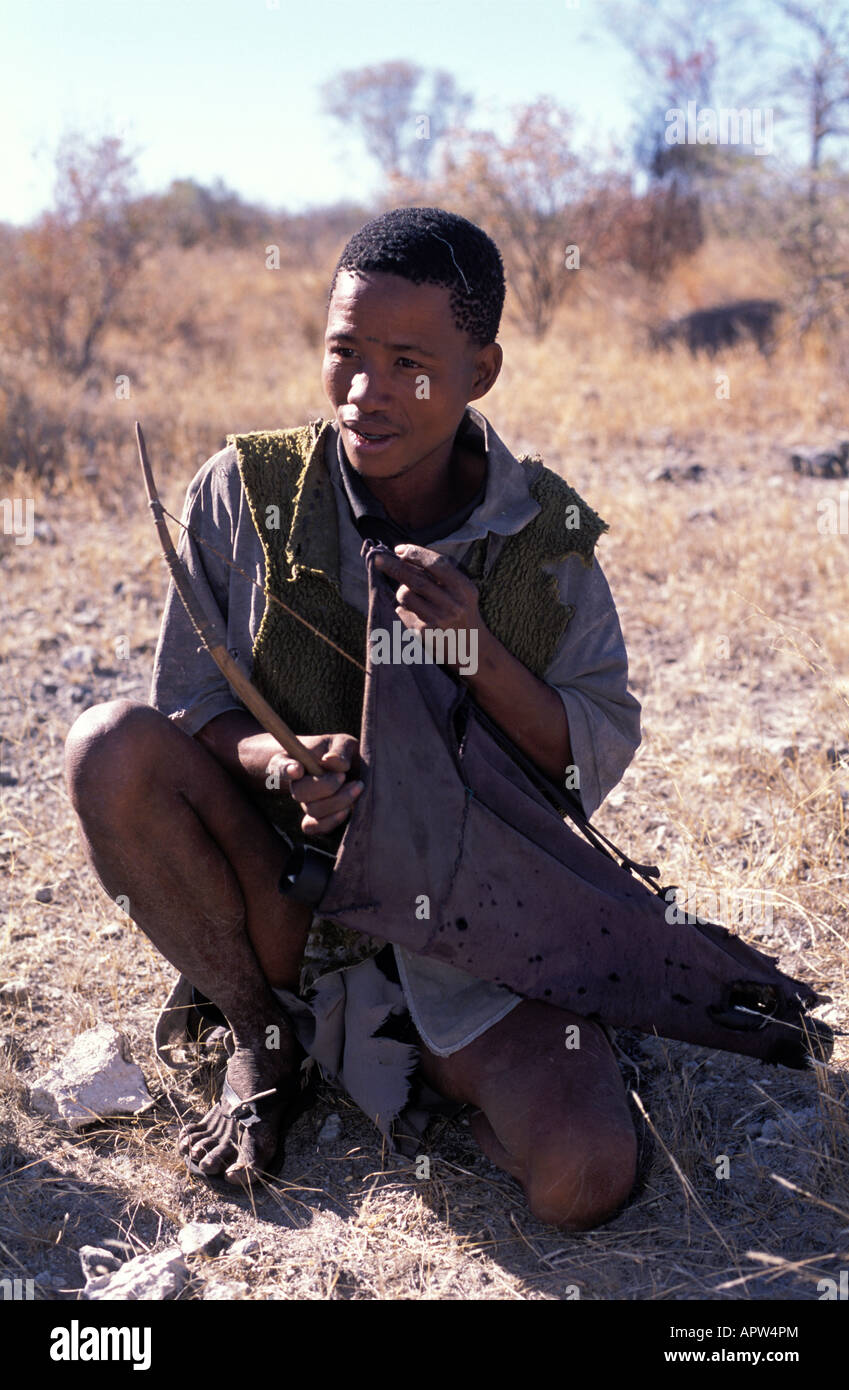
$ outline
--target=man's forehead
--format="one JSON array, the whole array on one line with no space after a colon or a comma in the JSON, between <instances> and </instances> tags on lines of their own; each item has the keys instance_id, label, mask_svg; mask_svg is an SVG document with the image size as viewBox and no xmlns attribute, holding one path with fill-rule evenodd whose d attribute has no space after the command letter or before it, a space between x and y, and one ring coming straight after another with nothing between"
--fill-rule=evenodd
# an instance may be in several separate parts
<instances>
[{"instance_id":1,"label":"man's forehead","mask_svg":"<svg viewBox=\"0 0 849 1390\"><path fill-rule=\"evenodd\" d=\"M369 319L373 319L379 329L387 328L395 312L409 325L414 322L431 331L455 329L448 287L426 283L418 285L400 276L381 272L361 273L341 272L335 284L328 308L328 329L332 326L338 330L370 328Z\"/></svg>"}]
</instances>

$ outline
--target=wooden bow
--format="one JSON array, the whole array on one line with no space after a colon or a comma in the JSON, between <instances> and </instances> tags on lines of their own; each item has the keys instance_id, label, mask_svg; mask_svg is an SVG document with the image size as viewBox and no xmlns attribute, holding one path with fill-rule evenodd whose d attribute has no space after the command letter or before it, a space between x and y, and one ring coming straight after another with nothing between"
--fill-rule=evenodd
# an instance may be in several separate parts
<instances>
[{"instance_id":1,"label":"wooden bow","mask_svg":"<svg viewBox=\"0 0 849 1390\"><path fill-rule=\"evenodd\" d=\"M303 765L306 772L314 776L324 776L327 770L313 752L307 748L253 685L243 665L233 657L220 637L217 619L208 612L192 588L189 576L176 552L165 519L164 509L158 495L148 457L142 430L138 420L135 424L136 442L149 505L152 513L164 556L176 590L201 641L241 701L267 732L271 734L291 757Z\"/></svg>"}]
</instances>

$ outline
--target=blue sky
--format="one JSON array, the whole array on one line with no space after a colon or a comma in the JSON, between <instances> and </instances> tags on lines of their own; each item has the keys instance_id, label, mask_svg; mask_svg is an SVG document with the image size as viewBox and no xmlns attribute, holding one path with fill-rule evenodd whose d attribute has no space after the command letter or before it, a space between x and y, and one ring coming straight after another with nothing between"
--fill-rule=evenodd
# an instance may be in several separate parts
<instances>
[{"instance_id":1,"label":"blue sky","mask_svg":"<svg viewBox=\"0 0 849 1390\"><path fill-rule=\"evenodd\" d=\"M51 202L54 151L61 133L72 128L90 136L120 133L136 151L143 191L164 190L173 178L192 178L207 186L219 177L244 198L290 210L345 198L367 200L379 191L379 175L360 147L321 111L319 87L336 72L398 58L447 69L478 99L477 123L505 131L510 107L547 94L576 115L576 144L603 156L612 142L629 152L640 87L638 71L608 22L617 3L642 34L671 6L679 12L673 26L679 39L698 28L720 42L729 64L725 98L734 106L771 104L777 93L768 55L734 47L734 26L748 14L760 20L764 38L782 49L785 62L800 52L800 33L776 11L774 0L0 0L0 221L25 223ZM791 119L782 125L778 152L793 159L802 151Z\"/></svg>"},{"instance_id":2,"label":"blue sky","mask_svg":"<svg viewBox=\"0 0 849 1390\"><path fill-rule=\"evenodd\" d=\"M66 127L94 134L121 132L139 152L138 167L145 190L163 188L175 177L191 177L207 185L218 176L248 199L290 208L373 194L378 183L373 165L321 114L318 87L336 71L399 58L449 70L480 100L482 123L502 127L508 106L548 93L577 114L583 141L602 146L612 134L625 141L631 119L633 84L629 59L601 23L604 0L580 0L576 9L566 0L278 0L193 0L0 0L0 131L2 135L0 221L26 222L51 201L55 142Z\"/></svg>"}]
</instances>

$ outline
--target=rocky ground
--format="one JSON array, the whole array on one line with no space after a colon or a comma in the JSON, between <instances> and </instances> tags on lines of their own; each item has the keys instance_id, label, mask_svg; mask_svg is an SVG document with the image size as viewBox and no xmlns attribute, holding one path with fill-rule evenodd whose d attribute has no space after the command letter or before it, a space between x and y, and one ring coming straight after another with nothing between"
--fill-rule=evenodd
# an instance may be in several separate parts
<instances>
[{"instance_id":1,"label":"rocky ground","mask_svg":"<svg viewBox=\"0 0 849 1390\"><path fill-rule=\"evenodd\" d=\"M327 1083L290 1133L280 1179L249 1194L220 1193L187 1176L174 1148L181 1121L201 1113L215 1082L210 1064L187 1076L163 1071L151 1050L151 1029L174 972L100 890L83 860L61 775L63 738L77 713L115 695L145 700L165 581L149 520L135 503L107 509L79 495L38 504L39 525L31 547L3 538L2 732L0 857L5 897L0 943L0 1277L33 1279L36 1298L79 1300L87 1280L139 1256L157 1256L158 1295L186 1299L817 1299L817 1283L847 1266L849 1136L846 1043L839 1040L831 1068L792 1073L721 1053L634 1035L629 1044L656 1144L643 1188L613 1222L597 1231L567 1236L531 1219L518 1186L478 1153L464 1116L436 1124L428 1139L429 1172L385 1158L370 1122ZM840 493L841 482L796 476L765 439L657 438L569 477L613 525L598 552L617 601L631 657L631 687L643 704L644 740L634 762L595 820L638 859L661 863L664 880L715 891L760 893L771 909L739 930L832 998L822 1016L847 1029L845 894L849 789L846 658L847 538L817 532L817 500ZM154 1101L140 1116L70 1131L33 1108L32 1086L83 1031L103 1022L122 1031ZM204 1237L184 1230L197 1221L221 1229Z\"/></svg>"}]
</instances>

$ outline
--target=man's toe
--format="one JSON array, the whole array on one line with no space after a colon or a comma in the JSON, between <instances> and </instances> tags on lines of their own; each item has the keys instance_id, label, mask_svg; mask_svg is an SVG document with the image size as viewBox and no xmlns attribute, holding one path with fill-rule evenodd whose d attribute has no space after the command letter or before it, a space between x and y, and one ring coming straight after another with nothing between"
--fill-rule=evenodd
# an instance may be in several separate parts
<instances>
[{"instance_id":1,"label":"man's toe","mask_svg":"<svg viewBox=\"0 0 849 1390\"><path fill-rule=\"evenodd\" d=\"M246 1164L242 1159L225 1169L224 1176L225 1180L236 1188L248 1188L257 1176L257 1171L250 1165Z\"/></svg>"},{"instance_id":2,"label":"man's toe","mask_svg":"<svg viewBox=\"0 0 849 1390\"><path fill-rule=\"evenodd\" d=\"M194 1160L198 1169L207 1174L217 1174L225 1170L238 1156L238 1151L229 1134L224 1134L206 1148L202 1154Z\"/></svg>"},{"instance_id":3,"label":"man's toe","mask_svg":"<svg viewBox=\"0 0 849 1390\"><path fill-rule=\"evenodd\" d=\"M195 1146L211 1137L215 1137L219 1134L222 1127L222 1117L219 1104L216 1104L202 1120L185 1127L181 1135L178 1146L181 1152L186 1154L194 1150Z\"/></svg>"}]
</instances>

